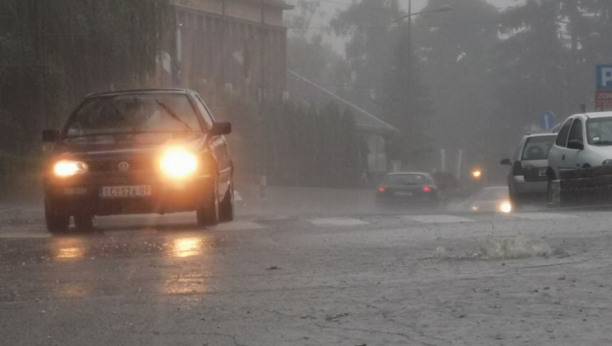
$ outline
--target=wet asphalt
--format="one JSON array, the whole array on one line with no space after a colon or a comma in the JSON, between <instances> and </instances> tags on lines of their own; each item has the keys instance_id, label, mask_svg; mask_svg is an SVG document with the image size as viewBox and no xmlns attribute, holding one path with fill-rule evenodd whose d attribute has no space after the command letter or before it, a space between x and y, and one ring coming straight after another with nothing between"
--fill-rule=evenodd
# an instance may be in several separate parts
<instances>
[{"instance_id":1,"label":"wet asphalt","mask_svg":"<svg viewBox=\"0 0 612 346\"><path fill-rule=\"evenodd\" d=\"M593 211L536 209L515 214L391 210L355 214L239 215L235 222L205 229L195 228L195 215L188 213L165 216L113 217L96 219L96 232L52 237L46 233L39 211L0 215L0 345L445 345L604 344L611 339L609 297L612 287L609 277L612 213L609 209ZM519 234L547 243L553 251L543 256L522 256L518 258L483 258L482 245L493 237L513 237Z\"/></svg>"}]
</instances>

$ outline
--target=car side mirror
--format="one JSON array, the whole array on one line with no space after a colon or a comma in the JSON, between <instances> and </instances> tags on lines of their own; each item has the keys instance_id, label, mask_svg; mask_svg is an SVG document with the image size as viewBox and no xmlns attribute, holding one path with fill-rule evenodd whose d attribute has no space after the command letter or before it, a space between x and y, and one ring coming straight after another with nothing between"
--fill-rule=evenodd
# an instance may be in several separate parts
<instances>
[{"instance_id":1,"label":"car side mirror","mask_svg":"<svg viewBox=\"0 0 612 346\"><path fill-rule=\"evenodd\" d=\"M510 159L509 158L505 158L500 161L500 165L506 165L511 166L512 164Z\"/></svg>"},{"instance_id":2,"label":"car side mirror","mask_svg":"<svg viewBox=\"0 0 612 346\"><path fill-rule=\"evenodd\" d=\"M582 150L584 149L584 143L580 140L570 140L567 146L569 149Z\"/></svg>"},{"instance_id":3,"label":"car side mirror","mask_svg":"<svg viewBox=\"0 0 612 346\"><path fill-rule=\"evenodd\" d=\"M210 131L211 136L215 136L226 135L230 134L232 130L232 127L230 122L217 122L215 123L214 123L212 128Z\"/></svg>"},{"instance_id":4,"label":"car side mirror","mask_svg":"<svg viewBox=\"0 0 612 346\"><path fill-rule=\"evenodd\" d=\"M43 130L42 134L42 138L44 142L57 142L60 138L60 134L58 130Z\"/></svg>"}]
</instances>

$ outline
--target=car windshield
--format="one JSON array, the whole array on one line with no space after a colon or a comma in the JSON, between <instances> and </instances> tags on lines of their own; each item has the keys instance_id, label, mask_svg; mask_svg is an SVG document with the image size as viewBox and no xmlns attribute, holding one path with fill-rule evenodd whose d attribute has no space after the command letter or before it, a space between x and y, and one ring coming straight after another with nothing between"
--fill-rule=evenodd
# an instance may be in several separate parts
<instances>
[{"instance_id":1,"label":"car windshield","mask_svg":"<svg viewBox=\"0 0 612 346\"><path fill-rule=\"evenodd\" d=\"M70 137L88 136L95 135L122 133L171 132L202 131L194 109L187 96L183 94L127 94L92 98L85 101L67 126L65 136Z\"/></svg>"},{"instance_id":2,"label":"car windshield","mask_svg":"<svg viewBox=\"0 0 612 346\"><path fill-rule=\"evenodd\" d=\"M427 176L423 174L394 174L392 175L388 175L385 179L385 184L392 185L408 185L427 184L431 184L432 180Z\"/></svg>"},{"instance_id":3,"label":"car windshield","mask_svg":"<svg viewBox=\"0 0 612 346\"><path fill-rule=\"evenodd\" d=\"M587 122L587 135L588 143L592 145L612 145L612 117L605 117L607 118L589 119Z\"/></svg>"},{"instance_id":4,"label":"car windshield","mask_svg":"<svg viewBox=\"0 0 612 346\"><path fill-rule=\"evenodd\" d=\"M525 161L534 160L546 160L549 152L555 140L555 136L539 136L537 137L532 137L527 140L522 153L521 160Z\"/></svg>"}]
</instances>

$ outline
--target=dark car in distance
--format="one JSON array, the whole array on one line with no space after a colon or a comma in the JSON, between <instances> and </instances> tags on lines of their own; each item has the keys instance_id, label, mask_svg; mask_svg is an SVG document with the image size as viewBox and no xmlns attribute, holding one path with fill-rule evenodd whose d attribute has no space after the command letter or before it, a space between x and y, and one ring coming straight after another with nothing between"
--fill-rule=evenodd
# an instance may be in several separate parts
<instances>
[{"instance_id":1,"label":"dark car in distance","mask_svg":"<svg viewBox=\"0 0 612 346\"><path fill-rule=\"evenodd\" d=\"M519 209L525 203L538 199L545 200L547 189L548 180L547 175L548 159L548 155L556 138L556 133L540 133L525 135L521 141L517 151L512 159L507 158L500 161L501 165L507 165L511 167L508 174L508 188L511 202L515 209Z\"/></svg>"},{"instance_id":2,"label":"dark car in distance","mask_svg":"<svg viewBox=\"0 0 612 346\"><path fill-rule=\"evenodd\" d=\"M234 219L233 164L224 136L231 132L231 124L216 121L200 96L193 91L184 89L156 89L152 90L130 90L89 95L71 114L62 130L44 130L43 141L54 143L50 159L44 169L45 218L48 230L53 234L67 232L71 216L77 229L88 230L93 228L93 217L121 214L169 213L187 211L196 211L198 225L207 226Z\"/></svg>"},{"instance_id":3,"label":"dark car in distance","mask_svg":"<svg viewBox=\"0 0 612 346\"><path fill-rule=\"evenodd\" d=\"M440 202L440 193L431 175L427 173L413 172L400 172L396 173L390 173L385 176L377 191L376 200L377 205L382 206L400 203L418 203L419 205L438 206Z\"/></svg>"}]
</instances>

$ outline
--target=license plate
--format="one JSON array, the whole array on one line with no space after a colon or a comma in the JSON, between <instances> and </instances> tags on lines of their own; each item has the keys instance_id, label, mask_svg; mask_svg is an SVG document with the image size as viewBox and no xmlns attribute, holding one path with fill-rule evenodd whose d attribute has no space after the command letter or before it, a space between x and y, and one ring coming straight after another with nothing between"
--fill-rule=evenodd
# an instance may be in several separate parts
<instances>
[{"instance_id":1,"label":"license plate","mask_svg":"<svg viewBox=\"0 0 612 346\"><path fill-rule=\"evenodd\" d=\"M413 196L413 193L411 192L396 192L395 194L396 196L400 196L404 197Z\"/></svg>"},{"instance_id":2,"label":"license plate","mask_svg":"<svg viewBox=\"0 0 612 346\"><path fill-rule=\"evenodd\" d=\"M151 195L151 186L145 185L140 186L122 186L102 187L100 190L100 196L105 198L120 197L142 197Z\"/></svg>"},{"instance_id":3,"label":"license plate","mask_svg":"<svg viewBox=\"0 0 612 346\"><path fill-rule=\"evenodd\" d=\"M546 176L547 168L541 168L539 171L539 176Z\"/></svg>"}]
</instances>

